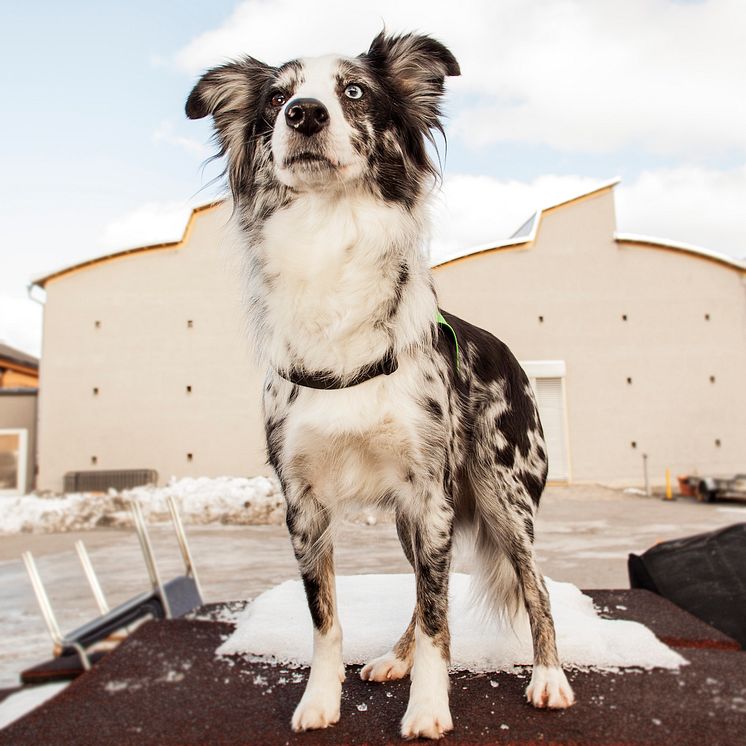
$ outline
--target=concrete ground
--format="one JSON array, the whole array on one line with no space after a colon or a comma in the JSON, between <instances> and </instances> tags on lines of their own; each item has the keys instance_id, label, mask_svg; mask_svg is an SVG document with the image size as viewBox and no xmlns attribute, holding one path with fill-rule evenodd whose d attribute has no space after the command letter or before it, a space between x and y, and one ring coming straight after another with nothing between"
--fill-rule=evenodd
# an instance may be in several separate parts
<instances>
[{"instance_id":1,"label":"concrete ground","mask_svg":"<svg viewBox=\"0 0 746 746\"><path fill-rule=\"evenodd\" d=\"M597 486L548 487L537 521L536 548L542 572L556 580L570 581L582 588L628 588L626 561L629 552L641 552L656 543L746 521L746 504L731 502L704 505L683 497L671 502L631 495ZM33 552L63 630L71 630L97 613L77 560L73 545L76 539L83 538L107 598L112 606L147 588L147 576L135 534L129 531L105 529L80 533L2 536L0 544L0 688L16 684L18 671L49 656L52 649L19 555L27 548ZM296 566L284 526L187 526L186 529L207 602L249 598L286 579L297 577ZM336 561L338 574L404 572L410 571L399 546L394 526L388 521L371 525L346 523L337 542ZM152 526L151 535L161 571L166 578L181 572L180 556L174 536L169 526ZM468 563L457 557L454 570L468 570Z\"/></svg>"}]
</instances>

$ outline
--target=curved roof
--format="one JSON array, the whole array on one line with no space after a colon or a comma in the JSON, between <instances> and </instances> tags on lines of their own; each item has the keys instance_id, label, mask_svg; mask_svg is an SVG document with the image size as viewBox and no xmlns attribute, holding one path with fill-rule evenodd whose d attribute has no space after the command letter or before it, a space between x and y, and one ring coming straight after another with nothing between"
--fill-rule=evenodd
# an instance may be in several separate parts
<instances>
[{"instance_id":1,"label":"curved roof","mask_svg":"<svg viewBox=\"0 0 746 746\"><path fill-rule=\"evenodd\" d=\"M543 215L611 189L620 183L621 179L615 178L589 190L536 210L530 218L522 224L512 236L506 239L479 245L455 252L440 258L432 265L432 269L438 269L464 259L479 255L512 248L527 247L535 240ZM32 280L29 287L37 286L43 288L49 282L83 269L120 258L150 251L181 248L188 239L197 214L212 209L222 204L227 200L219 199L193 208L180 239L173 241L131 248L87 260L58 270ZM631 233L615 232L612 238L619 243L630 244L681 252L720 263L731 268L746 271L746 262L716 251L707 249L690 244Z\"/></svg>"},{"instance_id":2,"label":"curved roof","mask_svg":"<svg viewBox=\"0 0 746 746\"><path fill-rule=\"evenodd\" d=\"M615 178L590 190L537 210L527 221L522 224L510 238L476 246L441 257L432 266L434 270L470 257L512 248L528 247L535 239L540 226L542 216L556 210L613 188L622 180ZM687 243L630 233L614 232L613 237L617 243L628 244L681 252L719 263L728 267L746 272L746 260L740 260L726 254Z\"/></svg>"},{"instance_id":3,"label":"curved roof","mask_svg":"<svg viewBox=\"0 0 746 746\"><path fill-rule=\"evenodd\" d=\"M209 210L222 204L225 200L216 200L194 207L190 214L181 237L178 240L130 248L93 258L55 271L46 275L32 279L30 287L36 286L44 288L48 282L58 279L64 276L92 266L135 254L157 250L172 249L177 249L184 245L190 234L197 214Z\"/></svg>"},{"instance_id":4,"label":"curved roof","mask_svg":"<svg viewBox=\"0 0 746 746\"><path fill-rule=\"evenodd\" d=\"M654 248L667 249L691 254L723 264L746 272L746 262L722 253L686 243L673 241L632 233L614 232L614 239L619 243L626 243L642 245Z\"/></svg>"},{"instance_id":5,"label":"curved roof","mask_svg":"<svg viewBox=\"0 0 746 746\"><path fill-rule=\"evenodd\" d=\"M536 210L532 216L508 239L484 244L458 251L440 258L431 266L435 269L472 256L508 248L528 245L534 241L541 222L542 216L554 210L580 201L597 194L611 189L621 182L621 178L614 178L589 190Z\"/></svg>"}]
</instances>

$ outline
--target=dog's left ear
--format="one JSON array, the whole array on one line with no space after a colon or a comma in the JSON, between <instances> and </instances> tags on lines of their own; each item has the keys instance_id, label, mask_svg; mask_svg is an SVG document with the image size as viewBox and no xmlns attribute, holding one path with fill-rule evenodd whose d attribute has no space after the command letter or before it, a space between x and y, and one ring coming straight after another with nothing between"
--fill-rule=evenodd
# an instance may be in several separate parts
<instances>
[{"instance_id":1,"label":"dog's left ear","mask_svg":"<svg viewBox=\"0 0 746 746\"><path fill-rule=\"evenodd\" d=\"M245 112L256 98L261 87L274 71L271 67L253 58L247 56L239 60L211 69L202 76L191 92L186 103L185 109L188 119L199 119L212 114L218 129L224 119L237 112Z\"/></svg>"},{"instance_id":2,"label":"dog's left ear","mask_svg":"<svg viewBox=\"0 0 746 746\"><path fill-rule=\"evenodd\" d=\"M382 31L373 41L366 56L377 67L384 68L396 86L404 94L417 93L418 89L435 87L437 93L442 93L445 76L460 76L459 64L449 49L440 42L426 35L407 34L396 36L387 36Z\"/></svg>"}]
</instances>

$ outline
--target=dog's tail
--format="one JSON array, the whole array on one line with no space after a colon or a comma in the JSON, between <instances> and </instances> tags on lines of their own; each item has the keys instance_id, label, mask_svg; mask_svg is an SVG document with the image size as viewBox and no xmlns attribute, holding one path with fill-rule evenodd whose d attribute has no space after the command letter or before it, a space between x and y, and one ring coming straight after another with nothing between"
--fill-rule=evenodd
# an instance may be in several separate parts
<instances>
[{"instance_id":1,"label":"dog's tail","mask_svg":"<svg viewBox=\"0 0 746 746\"><path fill-rule=\"evenodd\" d=\"M477 515L473 527L474 551L471 589L472 603L488 616L511 621L523 612L524 607L522 590L515 570L498 536L491 525L489 520Z\"/></svg>"}]
</instances>

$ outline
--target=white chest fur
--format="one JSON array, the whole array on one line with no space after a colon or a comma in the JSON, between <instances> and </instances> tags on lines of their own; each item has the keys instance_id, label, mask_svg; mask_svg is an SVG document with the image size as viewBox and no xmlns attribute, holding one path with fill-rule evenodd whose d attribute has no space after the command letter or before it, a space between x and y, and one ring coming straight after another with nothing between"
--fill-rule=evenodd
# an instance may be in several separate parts
<instances>
[{"instance_id":1,"label":"white chest fur","mask_svg":"<svg viewBox=\"0 0 746 746\"><path fill-rule=\"evenodd\" d=\"M422 233L418 219L399 207L386 204L367 195L324 192L298 196L290 205L271 216L264 226L259 250L263 265L265 305L267 312L268 335L265 342L270 363L280 368L299 361L309 370L349 372L382 356L391 344L386 332L370 322L391 290L391 283L386 281L387 270L406 259L408 253L417 250L417 236Z\"/></svg>"}]
</instances>

